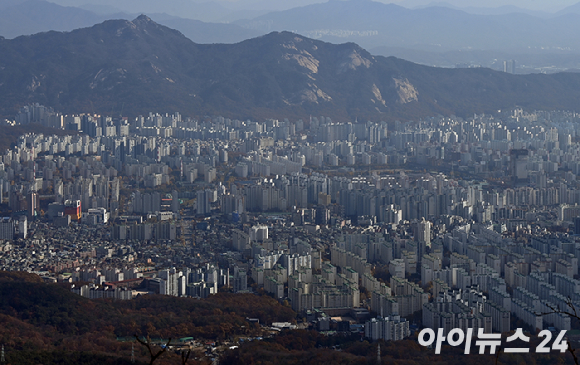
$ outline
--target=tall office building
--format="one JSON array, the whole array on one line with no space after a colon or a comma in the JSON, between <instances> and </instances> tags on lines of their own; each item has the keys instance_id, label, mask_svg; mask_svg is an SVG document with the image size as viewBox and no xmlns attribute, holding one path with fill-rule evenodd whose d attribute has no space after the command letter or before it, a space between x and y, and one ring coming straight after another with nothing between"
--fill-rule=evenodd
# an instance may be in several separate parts
<instances>
[{"instance_id":1,"label":"tall office building","mask_svg":"<svg viewBox=\"0 0 580 365\"><path fill-rule=\"evenodd\" d=\"M173 189L172 194L171 209L173 213L179 213L180 207L180 203L178 193L175 189L174 191Z\"/></svg>"},{"instance_id":2,"label":"tall office building","mask_svg":"<svg viewBox=\"0 0 580 365\"><path fill-rule=\"evenodd\" d=\"M574 221L574 234L576 235L580 235L580 217L575 217L573 223Z\"/></svg>"},{"instance_id":3,"label":"tall office building","mask_svg":"<svg viewBox=\"0 0 580 365\"><path fill-rule=\"evenodd\" d=\"M14 238L15 228L14 221L9 217L2 217L4 218L0 218L0 239L3 240L11 240Z\"/></svg>"},{"instance_id":4,"label":"tall office building","mask_svg":"<svg viewBox=\"0 0 580 365\"><path fill-rule=\"evenodd\" d=\"M431 247L431 227L432 223L422 218L422 220L416 223L415 228L415 239L418 244L417 252L418 260L417 260L419 265L421 264L423 255L427 253L427 247Z\"/></svg>"},{"instance_id":5,"label":"tall office building","mask_svg":"<svg viewBox=\"0 0 580 365\"><path fill-rule=\"evenodd\" d=\"M196 193L196 210L198 215L205 215L210 213L211 209L210 201L211 195L211 190L198 190Z\"/></svg>"},{"instance_id":6,"label":"tall office building","mask_svg":"<svg viewBox=\"0 0 580 365\"><path fill-rule=\"evenodd\" d=\"M516 72L516 61L514 60L506 61L508 60L504 61L503 62L503 71L507 73L515 74Z\"/></svg>"},{"instance_id":7,"label":"tall office building","mask_svg":"<svg viewBox=\"0 0 580 365\"><path fill-rule=\"evenodd\" d=\"M22 216L19 218L18 225L18 237L21 238L26 239L27 237L27 220L26 216Z\"/></svg>"},{"instance_id":8,"label":"tall office building","mask_svg":"<svg viewBox=\"0 0 580 365\"><path fill-rule=\"evenodd\" d=\"M28 195L27 199L27 203L28 219L32 219L36 216L36 212L38 208L38 195L35 191L31 191Z\"/></svg>"},{"instance_id":9,"label":"tall office building","mask_svg":"<svg viewBox=\"0 0 580 365\"><path fill-rule=\"evenodd\" d=\"M247 291L247 274L245 269L235 266L234 269L234 276L233 289L235 293Z\"/></svg>"},{"instance_id":10,"label":"tall office building","mask_svg":"<svg viewBox=\"0 0 580 365\"><path fill-rule=\"evenodd\" d=\"M528 182L528 170L527 168L529 152L527 149L512 149L510 152L510 166L513 184L516 185Z\"/></svg>"}]
</instances>

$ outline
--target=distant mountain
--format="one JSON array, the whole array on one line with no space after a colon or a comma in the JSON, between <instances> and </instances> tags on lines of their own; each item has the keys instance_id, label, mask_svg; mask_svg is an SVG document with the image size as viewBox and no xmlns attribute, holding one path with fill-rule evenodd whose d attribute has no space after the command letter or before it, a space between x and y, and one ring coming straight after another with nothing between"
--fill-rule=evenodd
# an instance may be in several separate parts
<instances>
[{"instance_id":1,"label":"distant mountain","mask_svg":"<svg viewBox=\"0 0 580 365\"><path fill-rule=\"evenodd\" d=\"M163 1L151 0L85 0L81 1L75 0L52 0L60 5L89 7L93 9L106 7L118 9L126 13L145 13L149 14L156 13L166 13L170 15L186 18L200 20L207 22L212 22L217 21L232 10L215 1L209 0L167 0Z\"/></svg>"},{"instance_id":2,"label":"distant mountain","mask_svg":"<svg viewBox=\"0 0 580 365\"><path fill-rule=\"evenodd\" d=\"M496 15L477 15L445 7L432 7L417 9L409 9L393 4L387 4L366 0L332 0L325 3L311 5L278 12L274 12L246 21L236 22L245 27L262 31L278 31L289 30L314 38L334 42L338 40L357 42L368 49L381 46L414 48L421 46L436 46L443 50L466 49L479 49L508 50L534 48L572 48L580 53L580 38L576 37L580 30L580 16L571 14L554 18L544 19L520 13Z\"/></svg>"},{"instance_id":3,"label":"distant mountain","mask_svg":"<svg viewBox=\"0 0 580 365\"><path fill-rule=\"evenodd\" d=\"M24 1L11 1L12 4L1 9L0 14L0 35L10 39L22 35L28 35L51 30L62 31L68 31L82 27L86 27L103 21L108 18L86 10L73 7L65 7L41 0L28 0Z\"/></svg>"},{"instance_id":4,"label":"distant mountain","mask_svg":"<svg viewBox=\"0 0 580 365\"><path fill-rule=\"evenodd\" d=\"M65 7L42 0L29 0L23 1L11 0L11 4L0 11L0 36L8 38L14 38L18 36L50 31L70 31L80 28L88 27L106 20L117 19L132 19L139 14L114 13L106 13L107 10L112 10L116 8L101 7L101 14L89 10L73 7ZM235 43L264 34L257 31L243 28L235 24L219 23L207 23L197 20L181 18L166 14L154 14L150 16L161 24L178 30L193 41L200 43ZM85 7L95 9L95 7L85 6Z\"/></svg>"},{"instance_id":5,"label":"distant mountain","mask_svg":"<svg viewBox=\"0 0 580 365\"><path fill-rule=\"evenodd\" d=\"M415 8L443 7L444 7L463 11L470 14L487 15L503 15L515 13L520 13L529 15L541 18L545 18L552 17L554 14L546 12L532 10L519 7L511 5L507 5L496 7L481 7L469 6L463 7L455 6L449 3L445 2L432 2L427 5L423 6L419 6Z\"/></svg>"},{"instance_id":6,"label":"distant mountain","mask_svg":"<svg viewBox=\"0 0 580 365\"><path fill-rule=\"evenodd\" d=\"M286 10L297 7L306 6L315 3L322 3L329 0L294 0L290 1L286 0L244 0L232 1L222 0L221 3L226 7L233 9L240 10L244 9L249 10L265 11L263 10L272 11L281 11Z\"/></svg>"},{"instance_id":7,"label":"distant mountain","mask_svg":"<svg viewBox=\"0 0 580 365\"><path fill-rule=\"evenodd\" d=\"M120 13L123 12L119 9L113 6L102 5L96 4L85 4L77 7L79 7L79 8L90 11L97 14L107 15L108 14Z\"/></svg>"},{"instance_id":8,"label":"distant mountain","mask_svg":"<svg viewBox=\"0 0 580 365\"><path fill-rule=\"evenodd\" d=\"M28 0L4 0L0 2L0 9L3 9L17 5L26 1Z\"/></svg>"},{"instance_id":9,"label":"distant mountain","mask_svg":"<svg viewBox=\"0 0 580 365\"><path fill-rule=\"evenodd\" d=\"M224 44L206 45L195 44L179 32L158 24L143 15L132 21L112 20L91 27L66 33L50 32L0 41L0 111L7 116L26 103L39 102L67 113L74 112L124 113L128 115L144 114L150 111L163 112L179 111L187 115L221 115L240 118L329 116L339 120L351 120L356 117L387 120L426 117L438 113L464 115L513 107L557 109L575 109L580 98L580 74L530 75L520 76L484 69L444 69L422 66L396 58L375 57L354 43L336 45L314 40L288 32L277 32L231 45Z\"/></svg>"},{"instance_id":10,"label":"distant mountain","mask_svg":"<svg viewBox=\"0 0 580 365\"><path fill-rule=\"evenodd\" d=\"M553 16L553 14L547 12L532 10L510 5L506 5L504 6L496 7L492 8L484 7L468 7L460 8L460 10L464 11L471 14L488 15L505 15L517 13L525 14L536 17L541 18L548 18Z\"/></svg>"},{"instance_id":11,"label":"distant mountain","mask_svg":"<svg viewBox=\"0 0 580 365\"><path fill-rule=\"evenodd\" d=\"M0 36L8 38L53 30L66 31L86 27L111 19L133 19L140 14L123 12L127 9L140 9L160 24L176 29L196 43L234 43L276 31L290 31L311 38L338 44L352 41L369 50L396 49L405 51L389 54L425 64L446 67L462 63L469 58L475 64L502 69L503 60L516 59L523 72L552 72L580 67L570 55L580 55L580 38L575 36L580 30L580 16L573 11L551 18L537 17L519 12L525 10L514 7L488 8L453 8L445 2L432 3L427 8L413 9L367 0L336 0L255 16L258 11L250 8L285 8L306 3L311 0L295 2L248 0L234 3L210 1L172 0L166 4L147 0L99 0L97 4L85 4L81 8L60 6L43 0L3 0L0 4ZM192 19L220 19L215 24ZM52 0L61 3L72 3L76 1ZM252 19L229 22L244 17ZM486 15L469 14L471 13L493 13ZM421 57L407 56L420 53ZM388 53L381 51L376 54L384 55ZM151 12L156 9L167 12Z\"/></svg>"},{"instance_id":12,"label":"distant mountain","mask_svg":"<svg viewBox=\"0 0 580 365\"><path fill-rule=\"evenodd\" d=\"M565 8L561 10L556 13L557 15L574 14L580 14L580 2L577 3L572 5Z\"/></svg>"},{"instance_id":13,"label":"distant mountain","mask_svg":"<svg viewBox=\"0 0 580 365\"><path fill-rule=\"evenodd\" d=\"M243 28L239 25L226 23L208 23L196 20L173 17L165 19L158 19L159 23L174 29L178 30L194 42L199 43L235 43L262 35L263 33L255 30ZM157 19L157 16L152 16L153 19Z\"/></svg>"}]
</instances>

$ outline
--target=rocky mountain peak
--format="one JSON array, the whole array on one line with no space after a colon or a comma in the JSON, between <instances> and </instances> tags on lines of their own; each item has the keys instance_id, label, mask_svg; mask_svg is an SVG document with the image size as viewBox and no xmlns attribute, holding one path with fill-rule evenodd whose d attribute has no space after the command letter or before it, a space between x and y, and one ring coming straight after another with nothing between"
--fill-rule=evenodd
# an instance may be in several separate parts
<instances>
[{"instance_id":1,"label":"rocky mountain peak","mask_svg":"<svg viewBox=\"0 0 580 365\"><path fill-rule=\"evenodd\" d=\"M155 23L152 19L147 16L143 14L140 15L132 21L134 24L139 25L143 25L153 23Z\"/></svg>"}]
</instances>

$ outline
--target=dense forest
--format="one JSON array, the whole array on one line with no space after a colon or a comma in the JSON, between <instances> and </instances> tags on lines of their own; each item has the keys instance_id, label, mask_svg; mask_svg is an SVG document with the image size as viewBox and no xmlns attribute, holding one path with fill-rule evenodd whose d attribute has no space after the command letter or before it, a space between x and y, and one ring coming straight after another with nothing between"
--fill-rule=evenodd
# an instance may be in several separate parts
<instances>
[{"instance_id":1,"label":"dense forest","mask_svg":"<svg viewBox=\"0 0 580 365\"><path fill-rule=\"evenodd\" d=\"M276 321L294 321L296 314L289 308L270 297L251 294L239 294L221 293L206 299L183 298L155 295L146 295L129 301L91 300L81 297L58 285L45 283L36 275L24 273L0 272L0 341L5 347L7 362L13 364L125 364L131 359L132 342L119 342L118 338L131 338L135 335L152 338L173 339L172 344L182 337L192 337L198 341L218 341L233 340L238 336L255 336L263 334L259 324L248 322L246 318L258 318L261 323L271 324ZM169 352L155 364L169 363L174 365L180 362L179 356ZM136 357L147 361L146 349L136 343Z\"/></svg>"}]
</instances>

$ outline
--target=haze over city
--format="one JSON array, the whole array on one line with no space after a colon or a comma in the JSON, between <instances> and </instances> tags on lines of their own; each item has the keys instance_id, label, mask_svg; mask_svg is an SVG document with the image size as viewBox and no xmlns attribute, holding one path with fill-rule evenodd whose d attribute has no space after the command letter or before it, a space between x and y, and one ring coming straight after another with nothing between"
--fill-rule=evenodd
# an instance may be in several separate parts
<instances>
[{"instance_id":1,"label":"haze over city","mask_svg":"<svg viewBox=\"0 0 580 365\"><path fill-rule=\"evenodd\" d=\"M0 365L187 365L286 364L290 365L383 364L516 365L579 364L580 331L580 4L572 1L405 1L333 0L327 2L270 0L0 0Z\"/></svg>"}]
</instances>

